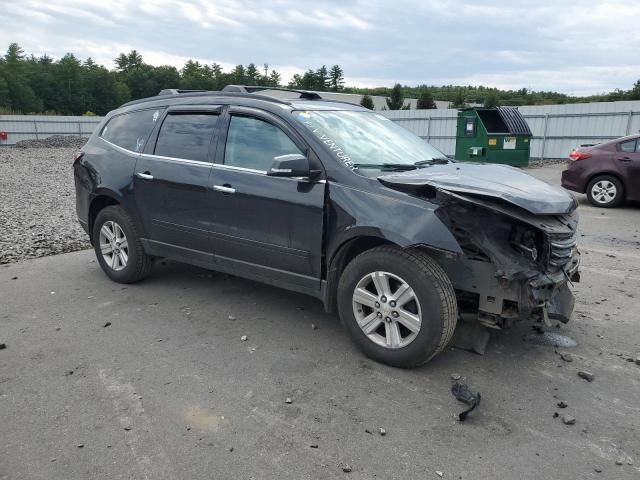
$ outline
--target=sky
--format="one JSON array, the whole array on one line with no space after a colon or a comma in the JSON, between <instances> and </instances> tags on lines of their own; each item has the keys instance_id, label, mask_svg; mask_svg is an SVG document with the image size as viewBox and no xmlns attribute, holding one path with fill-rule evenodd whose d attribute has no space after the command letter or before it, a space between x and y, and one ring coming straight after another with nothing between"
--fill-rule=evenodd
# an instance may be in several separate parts
<instances>
[{"instance_id":1,"label":"sky","mask_svg":"<svg viewBox=\"0 0 640 480\"><path fill-rule=\"evenodd\" d=\"M281 73L284 81L308 68L338 64L344 69L347 86L391 86L397 82L408 85L483 85L506 89L550 90L575 95L586 95L630 88L640 77L640 0L510 0L332 0L328 1L312 0L119 0L0 0L0 48L5 49L12 42L17 42L29 54L59 57L70 51L82 59L90 57L109 68L114 68L113 59L121 52L137 49L148 64L182 66L187 59L220 64L227 70L240 63L268 64Z\"/></svg>"}]
</instances>

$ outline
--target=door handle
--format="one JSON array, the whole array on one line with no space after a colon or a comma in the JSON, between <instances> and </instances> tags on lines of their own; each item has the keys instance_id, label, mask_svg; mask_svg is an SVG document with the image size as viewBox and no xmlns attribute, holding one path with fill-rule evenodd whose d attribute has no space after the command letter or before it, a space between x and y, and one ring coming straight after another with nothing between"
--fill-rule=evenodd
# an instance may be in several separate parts
<instances>
[{"instance_id":1,"label":"door handle","mask_svg":"<svg viewBox=\"0 0 640 480\"><path fill-rule=\"evenodd\" d=\"M148 172L143 173L139 172L135 172L137 173L135 174L138 178L149 181L154 179L153 175L152 175Z\"/></svg>"},{"instance_id":2,"label":"door handle","mask_svg":"<svg viewBox=\"0 0 640 480\"><path fill-rule=\"evenodd\" d=\"M629 157L618 157L617 160L624 162L630 162L631 160L631 158Z\"/></svg>"},{"instance_id":3,"label":"door handle","mask_svg":"<svg viewBox=\"0 0 640 480\"><path fill-rule=\"evenodd\" d=\"M235 189L228 185L214 185L213 188L216 191L221 192L225 194L232 194L236 192L236 190Z\"/></svg>"}]
</instances>

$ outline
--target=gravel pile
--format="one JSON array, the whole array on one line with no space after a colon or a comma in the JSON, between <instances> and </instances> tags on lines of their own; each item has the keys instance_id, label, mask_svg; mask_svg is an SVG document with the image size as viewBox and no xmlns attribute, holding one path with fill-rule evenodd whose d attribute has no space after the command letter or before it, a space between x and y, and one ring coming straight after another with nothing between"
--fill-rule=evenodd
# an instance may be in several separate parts
<instances>
[{"instance_id":1,"label":"gravel pile","mask_svg":"<svg viewBox=\"0 0 640 480\"><path fill-rule=\"evenodd\" d=\"M72 164L73 154L77 149L77 144L71 148L34 149L5 147L0 149L0 264L15 262L20 260L74 251L90 247L87 235L77 221L75 210L75 193Z\"/></svg>"},{"instance_id":2,"label":"gravel pile","mask_svg":"<svg viewBox=\"0 0 640 480\"><path fill-rule=\"evenodd\" d=\"M54 135L41 139L34 139L18 141L14 146L17 148L73 148L80 149L87 141L87 137L67 135Z\"/></svg>"}]
</instances>

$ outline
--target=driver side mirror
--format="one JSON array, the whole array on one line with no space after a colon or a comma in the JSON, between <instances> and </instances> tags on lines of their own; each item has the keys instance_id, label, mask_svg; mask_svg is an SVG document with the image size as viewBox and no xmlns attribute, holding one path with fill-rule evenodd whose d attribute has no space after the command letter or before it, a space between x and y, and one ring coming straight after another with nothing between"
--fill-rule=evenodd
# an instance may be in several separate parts
<instances>
[{"instance_id":1,"label":"driver side mirror","mask_svg":"<svg viewBox=\"0 0 640 480\"><path fill-rule=\"evenodd\" d=\"M288 154L274 157L272 165L270 169L267 173L267 176L282 177L309 177L311 176L309 159L305 156L300 154Z\"/></svg>"}]
</instances>

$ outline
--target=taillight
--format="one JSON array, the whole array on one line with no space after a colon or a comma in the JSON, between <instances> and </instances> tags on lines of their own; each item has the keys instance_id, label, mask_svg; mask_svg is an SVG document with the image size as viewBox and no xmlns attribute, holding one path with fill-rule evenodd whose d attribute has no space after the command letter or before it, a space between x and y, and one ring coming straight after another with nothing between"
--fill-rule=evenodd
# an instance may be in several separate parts
<instances>
[{"instance_id":1,"label":"taillight","mask_svg":"<svg viewBox=\"0 0 640 480\"><path fill-rule=\"evenodd\" d=\"M570 153L569 158L574 161L583 160L592 157L592 154L578 150L579 149L575 149Z\"/></svg>"},{"instance_id":2,"label":"taillight","mask_svg":"<svg viewBox=\"0 0 640 480\"><path fill-rule=\"evenodd\" d=\"M74 164L80 160L83 157L84 153L85 152L79 151L75 153L74 152L73 158L73 162Z\"/></svg>"}]
</instances>

